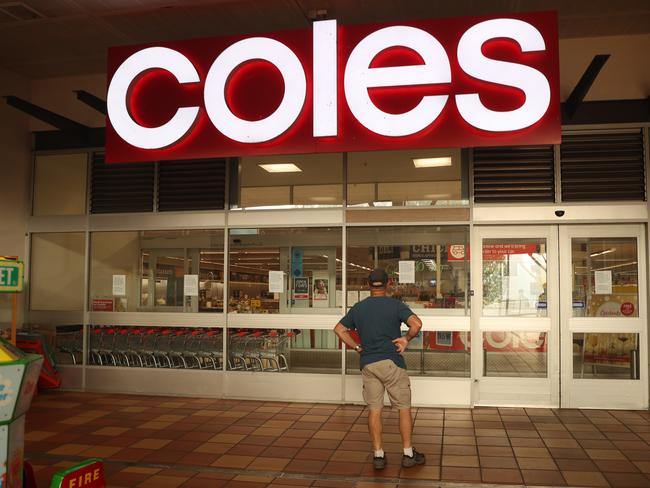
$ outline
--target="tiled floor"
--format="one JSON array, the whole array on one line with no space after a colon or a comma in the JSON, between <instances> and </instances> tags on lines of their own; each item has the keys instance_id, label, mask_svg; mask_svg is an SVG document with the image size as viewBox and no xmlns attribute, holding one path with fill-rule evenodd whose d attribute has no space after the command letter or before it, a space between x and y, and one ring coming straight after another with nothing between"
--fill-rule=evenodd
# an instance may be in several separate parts
<instances>
[{"instance_id":1,"label":"tiled floor","mask_svg":"<svg viewBox=\"0 0 650 488\"><path fill-rule=\"evenodd\" d=\"M87 457L104 458L109 487L172 487L241 488L285 487L394 488L398 485L437 485L452 482L555 486L650 487L650 411L559 410L508 408L443 409L415 408L414 445L427 455L427 465L409 469L399 468L401 449L396 412L386 409L383 440L389 463L385 471L373 471L363 406L157 397L54 392L39 394L27 416L26 456L34 466L40 486L48 486L53 472Z\"/></svg>"}]
</instances>

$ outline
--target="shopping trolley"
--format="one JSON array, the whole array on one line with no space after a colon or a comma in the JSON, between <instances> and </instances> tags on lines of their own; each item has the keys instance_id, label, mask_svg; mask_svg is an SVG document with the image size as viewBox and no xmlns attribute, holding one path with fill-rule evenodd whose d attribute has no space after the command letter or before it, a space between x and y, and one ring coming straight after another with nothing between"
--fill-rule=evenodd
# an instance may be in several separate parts
<instances>
[{"instance_id":1,"label":"shopping trolley","mask_svg":"<svg viewBox=\"0 0 650 488\"><path fill-rule=\"evenodd\" d=\"M78 364L79 360L82 356L83 352L83 327L78 325L78 330L64 331L59 332L57 327L56 339L57 351L62 354L69 355L73 365Z\"/></svg>"}]
</instances>

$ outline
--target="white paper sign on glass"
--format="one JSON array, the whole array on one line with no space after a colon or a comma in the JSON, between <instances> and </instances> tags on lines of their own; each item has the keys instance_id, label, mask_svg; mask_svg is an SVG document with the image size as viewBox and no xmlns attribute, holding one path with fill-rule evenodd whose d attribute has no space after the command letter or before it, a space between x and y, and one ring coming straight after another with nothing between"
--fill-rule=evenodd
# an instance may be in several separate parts
<instances>
[{"instance_id":1,"label":"white paper sign on glass","mask_svg":"<svg viewBox=\"0 0 650 488\"><path fill-rule=\"evenodd\" d=\"M370 297L371 295L370 291L366 290L362 291L359 291L359 301L361 301L366 298Z\"/></svg>"},{"instance_id":2,"label":"white paper sign on glass","mask_svg":"<svg viewBox=\"0 0 650 488\"><path fill-rule=\"evenodd\" d=\"M112 275L112 296L126 296L126 275Z\"/></svg>"},{"instance_id":3,"label":"white paper sign on glass","mask_svg":"<svg viewBox=\"0 0 650 488\"><path fill-rule=\"evenodd\" d=\"M184 275L184 296L199 296L199 279L198 275Z\"/></svg>"},{"instance_id":4,"label":"white paper sign on glass","mask_svg":"<svg viewBox=\"0 0 650 488\"><path fill-rule=\"evenodd\" d=\"M284 293L284 275L283 271L279 271L269 270L269 292L276 293Z\"/></svg>"},{"instance_id":5,"label":"white paper sign on glass","mask_svg":"<svg viewBox=\"0 0 650 488\"><path fill-rule=\"evenodd\" d=\"M605 270L603 271L595 271L595 294L612 294L612 274L611 270Z\"/></svg>"},{"instance_id":6,"label":"white paper sign on glass","mask_svg":"<svg viewBox=\"0 0 650 488\"><path fill-rule=\"evenodd\" d=\"M403 261L399 260L399 283L415 283L415 261L411 260L407 261Z\"/></svg>"},{"instance_id":7,"label":"white paper sign on glass","mask_svg":"<svg viewBox=\"0 0 650 488\"><path fill-rule=\"evenodd\" d=\"M359 300L359 292L357 291L348 291L347 294L347 306L350 307L357 303Z\"/></svg>"}]
</instances>

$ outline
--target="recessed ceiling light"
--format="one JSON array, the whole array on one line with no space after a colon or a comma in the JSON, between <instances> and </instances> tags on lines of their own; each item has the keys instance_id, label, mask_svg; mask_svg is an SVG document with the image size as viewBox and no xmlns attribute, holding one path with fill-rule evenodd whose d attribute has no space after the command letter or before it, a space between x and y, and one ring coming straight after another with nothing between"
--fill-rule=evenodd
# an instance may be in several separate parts
<instances>
[{"instance_id":1,"label":"recessed ceiling light","mask_svg":"<svg viewBox=\"0 0 650 488\"><path fill-rule=\"evenodd\" d=\"M274 163L272 164L259 164L260 167L266 171L272 173L295 172L303 172L300 168L293 163Z\"/></svg>"},{"instance_id":2,"label":"recessed ceiling light","mask_svg":"<svg viewBox=\"0 0 650 488\"><path fill-rule=\"evenodd\" d=\"M414 166L417 168L436 167L451 166L452 162L452 159L449 155L444 157L427 158L413 159Z\"/></svg>"}]
</instances>

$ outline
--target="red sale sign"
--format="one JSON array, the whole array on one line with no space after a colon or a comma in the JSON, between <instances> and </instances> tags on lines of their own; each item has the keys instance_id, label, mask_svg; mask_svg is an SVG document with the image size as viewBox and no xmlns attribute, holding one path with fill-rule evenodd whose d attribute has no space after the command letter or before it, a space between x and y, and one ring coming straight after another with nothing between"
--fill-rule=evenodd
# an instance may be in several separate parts
<instances>
[{"instance_id":1,"label":"red sale sign","mask_svg":"<svg viewBox=\"0 0 650 488\"><path fill-rule=\"evenodd\" d=\"M335 20L313 22L312 29L251 36L223 37L110 48L108 54L108 75L106 149L106 162L143 161L265 154L283 154L438 147L464 147L527 144L551 144L560 142L560 114L557 19L556 13L542 12L431 20L388 25L339 26Z\"/></svg>"}]
</instances>

